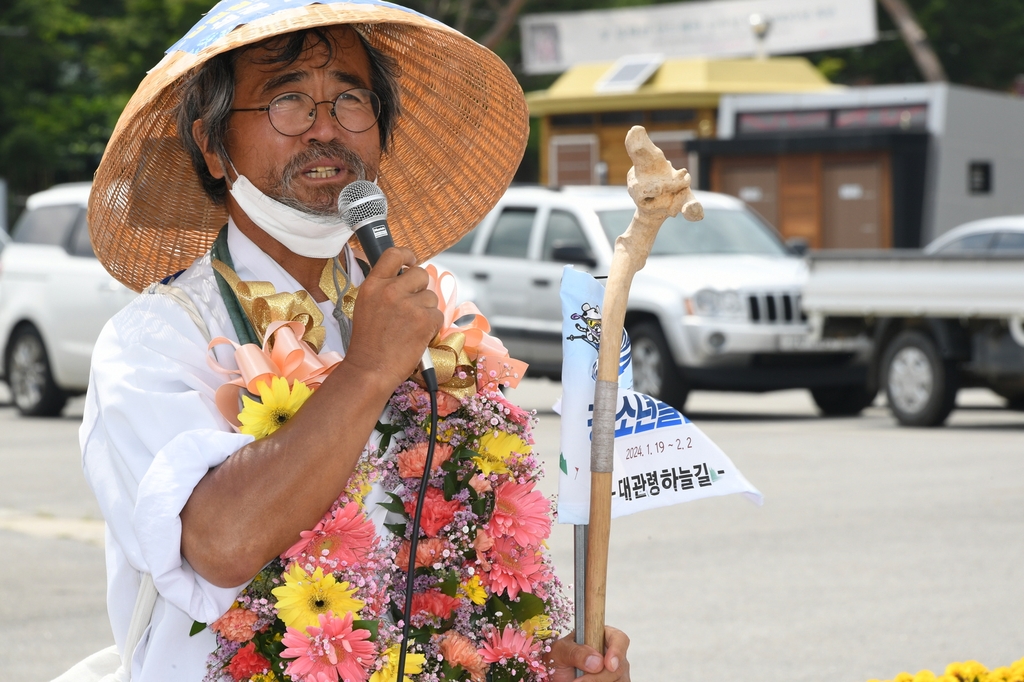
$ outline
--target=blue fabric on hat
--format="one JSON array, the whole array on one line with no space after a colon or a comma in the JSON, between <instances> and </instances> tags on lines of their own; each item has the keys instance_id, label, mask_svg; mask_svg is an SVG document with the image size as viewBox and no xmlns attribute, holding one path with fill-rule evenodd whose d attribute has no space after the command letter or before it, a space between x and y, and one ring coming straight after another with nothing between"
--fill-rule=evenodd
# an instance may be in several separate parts
<instances>
[{"instance_id":1,"label":"blue fabric on hat","mask_svg":"<svg viewBox=\"0 0 1024 682\"><path fill-rule=\"evenodd\" d=\"M411 14L433 20L425 15L393 3L379 0L304 0L221 0L182 38L167 50L167 54L180 51L196 54L226 35L239 26L283 10L314 4L340 4L377 6L400 10Z\"/></svg>"}]
</instances>

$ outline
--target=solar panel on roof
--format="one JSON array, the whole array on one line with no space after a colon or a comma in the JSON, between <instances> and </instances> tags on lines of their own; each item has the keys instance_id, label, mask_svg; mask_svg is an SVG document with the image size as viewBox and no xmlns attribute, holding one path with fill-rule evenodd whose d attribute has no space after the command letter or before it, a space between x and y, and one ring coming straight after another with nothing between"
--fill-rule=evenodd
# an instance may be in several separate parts
<instances>
[{"instance_id":1,"label":"solar panel on roof","mask_svg":"<svg viewBox=\"0 0 1024 682\"><path fill-rule=\"evenodd\" d=\"M636 90L652 76L662 64L664 60L663 55L649 54L647 55L631 55L619 59L612 66L598 81L595 85L596 92L631 92Z\"/></svg>"}]
</instances>

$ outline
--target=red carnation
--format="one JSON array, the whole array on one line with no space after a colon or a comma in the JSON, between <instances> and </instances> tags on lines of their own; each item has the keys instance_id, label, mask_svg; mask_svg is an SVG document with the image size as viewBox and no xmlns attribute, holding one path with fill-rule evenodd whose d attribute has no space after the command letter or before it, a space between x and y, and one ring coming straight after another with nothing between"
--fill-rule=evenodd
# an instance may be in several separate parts
<instances>
[{"instance_id":1,"label":"red carnation","mask_svg":"<svg viewBox=\"0 0 1024 682\"><path fill-rule=\"evenodd\" d=\"M461 509L461 504L456 500L446 501L442 490L429 486L426 492L420 526L427 537L436 537L442 528L453 521L455 513ZM415 500L411 500L405 503L405 509L410 519L414 517Z\"/></svg>"},{"instance_id":2,"label":"red carnation","mask_svg":"<svg viewBox=\"0 0 1024 682\"><path fill-rule=\"evenodd\" d=\"M270 662L255 651L255 644L251 642L239 650L231 660L228 666L228 671L236 682L248 680L255 675L265 673L270 670Z\"/></svg>"},{"instance_id":3,"label":"red carnation","mask_svg":"<svg viewBox=\"0 0 1024 682\"><path fill-rule=\"evenodd\" d=\"M450 617L451 613L460 603L459 598L451 597L437 590L431 590L426 592L414 594L412 602L412 614L434 617L444 620Z\"/></svg>"}]
</instances>

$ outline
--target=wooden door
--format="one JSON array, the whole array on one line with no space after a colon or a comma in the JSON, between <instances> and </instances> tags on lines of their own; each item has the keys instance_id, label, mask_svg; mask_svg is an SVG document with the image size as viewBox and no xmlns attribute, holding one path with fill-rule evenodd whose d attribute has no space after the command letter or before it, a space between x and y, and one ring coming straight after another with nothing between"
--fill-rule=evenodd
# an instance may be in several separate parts
<instances>
[{"instance_id":1,"label":"wooden door","mask_svg":"<svg viewBox=\"0 0 1024 682\"><path fill-rule=\"evenodd\" d=\"M720 192L740 198L775 227L779 225L778 198L778 172L777 165L772 158L770 165L754 163L740 164L730 164L722 168L720 176Z\"/></svg>"},{"instance_id":2,"label":"wooden door","mask_svg":"<svg viewBox=\"0 0 1024 682\"><path fill-rule=\"evenodd\" d=\"M822 244L823 248L888 248L891 243L888 215L887 166L883 157L854 160L827 160L823 167L822 176L823 213Z\"/></svg>"}]
</instances>

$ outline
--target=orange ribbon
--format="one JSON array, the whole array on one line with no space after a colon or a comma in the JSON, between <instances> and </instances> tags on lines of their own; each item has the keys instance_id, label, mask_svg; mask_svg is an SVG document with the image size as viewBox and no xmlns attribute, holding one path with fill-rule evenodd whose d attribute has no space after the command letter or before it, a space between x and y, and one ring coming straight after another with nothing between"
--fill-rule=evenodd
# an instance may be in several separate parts
<instances>
[{"instance_id":1,"label":"orange ribbon","mask_svg":"<svg viewBox=\"0 0 1024 682\"><path fill-rule=\"evenodd\" d=\"M457 289L454 275L447 271L439 272L433 264L425 266L429 279L428 288L438 296L440 309L444 315L442 328L431 343L429 348L437 372L439 388L456 397L467 397L484 388L495 391L501 386L516 387L528 367L526 363L512 358L500 340L489 334L490 325L473 302L457 303ZM451 289L447 296L443 292L442 283L451 277Z\"/></svg>"},{"instance_id":2,"label":"orange ribbon","mask_svg":"<svg viewBox=\"0 0 1024 682\"><path fill-rule=\"evenodd\" d=\"M258 395L258 386L261 382L270 386L275 375L287 379L290 387L295 381L301 381L311 389L318 387L328 375L343 359L339 353L332 351L317 354L302 337L306 330L305 325L298 321L273 321L266 328L262 348L254 344L241 345L224 337L217 337L210 342L208 350L225 343L234 346L237 370L224 368L209 354L207 360L211 368L220 373L237 377L223 385L216 391L215 402L222 415L236 428L241 425L237 417L239 413L239 394L243 389L254 395Z\"/></svg>"}]
</instances>

